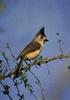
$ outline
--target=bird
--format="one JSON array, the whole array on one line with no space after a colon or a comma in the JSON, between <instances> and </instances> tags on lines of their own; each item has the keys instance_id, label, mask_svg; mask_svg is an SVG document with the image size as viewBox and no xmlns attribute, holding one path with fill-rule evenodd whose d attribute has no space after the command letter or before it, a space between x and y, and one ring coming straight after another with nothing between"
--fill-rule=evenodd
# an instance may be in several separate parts
<instances>
[{"instance_id":1,"label":"bird","mask_svg":"<svg viewBox=\"0 0 70 100\"><path fill-rule=\"evenodd\" d=\"M38 57L43 49L44 45L48 40L46 36L44 31L44 27L41 27L41 28L36 34L32 40L20 53L17 58L17 60L21 59L20 60L15 70L14 75L14 79L18 77L19 75L19 74L21 67L23 61L35 59L37 57Z\"/></svg>"}]
</instances>

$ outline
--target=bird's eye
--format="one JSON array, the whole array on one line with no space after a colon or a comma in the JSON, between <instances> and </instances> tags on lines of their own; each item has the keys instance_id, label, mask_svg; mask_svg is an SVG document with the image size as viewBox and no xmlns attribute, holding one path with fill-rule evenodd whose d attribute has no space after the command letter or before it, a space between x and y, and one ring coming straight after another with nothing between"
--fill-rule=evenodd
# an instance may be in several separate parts
<instances>
[{"instance_id":1,"label":"bird's eye","mask_svg":"<svg viewBox=\"0 0 70 100\"><path fill-rule=\"evenodd\" d=\"M39 37L42 39L43 39L43 36Z\"/></svg>"}]
</instances>

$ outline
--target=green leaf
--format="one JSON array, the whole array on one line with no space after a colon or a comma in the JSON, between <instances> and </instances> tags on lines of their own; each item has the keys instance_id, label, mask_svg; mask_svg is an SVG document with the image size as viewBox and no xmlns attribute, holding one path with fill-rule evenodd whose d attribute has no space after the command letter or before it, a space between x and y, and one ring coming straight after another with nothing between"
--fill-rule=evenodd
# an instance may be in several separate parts
<instances>
[{"instance_id":1,"label":"green leaf","mask_svg":"<svg viewBox=\"0 0 70 100\"><path fill-rule=\"evenodd\" d=\"M25 88L28 84L28 80L26 76L24 75L26 74L21 72L20 75L22 79L24 82Z\"/></svg>"},{"instance_id":2,"label":"green leaf","mask_svg":"<svg viewBox=\"0 0 70 100\"><path fill-rule=\"evenodd\" d=\"M11 55L14 59L15 61L16 59L16 58L13 54L12 49L9 44L10 43L6 43L6 46L5 46L9 51Z\"/></svg>"},{"instance_id":3,"label":"green leaf","mask_svg":"<svg viewBox=\"0 0 70 100\"><path fill-rule=\"evenodd\" d=\"M0 73L0 80L3 80L4 78L4 74L2 73Z\"/></svg>"},{"instance_id":4,"label":"green leaf","mask_svg":"<svg viewBox=\"0 0 70 100\"><path fill-rule=\"evenodd\" d=\"M9 61L5 51L4 52L3 50L2 55L6 61L9 66L8 60Z\"/></svg>"},{"instance_id":5,"label":"green leaf","mask_svg":"<svg viewBox=\"0 0 70 100\"><path fill-rule=\"evenodd\" d=\"M43 94L42 96L42 100L45 100L45 96Z\"/></svg>"}]
</instances>

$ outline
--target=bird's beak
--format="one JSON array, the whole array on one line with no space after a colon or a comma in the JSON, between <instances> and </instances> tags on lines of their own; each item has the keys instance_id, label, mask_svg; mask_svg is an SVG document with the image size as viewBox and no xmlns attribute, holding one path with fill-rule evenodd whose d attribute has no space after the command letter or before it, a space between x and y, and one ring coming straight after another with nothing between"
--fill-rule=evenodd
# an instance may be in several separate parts
<instances>
[{"instance_id":1,"label":"bird's beak","mask_svg":"<svg viewBox=\"0 0 70 100\"><path fill-rule=\"evenodd\" d=\"M46 42L49 41L46 37L44 41Z\"/></svg>"}]
</instances>

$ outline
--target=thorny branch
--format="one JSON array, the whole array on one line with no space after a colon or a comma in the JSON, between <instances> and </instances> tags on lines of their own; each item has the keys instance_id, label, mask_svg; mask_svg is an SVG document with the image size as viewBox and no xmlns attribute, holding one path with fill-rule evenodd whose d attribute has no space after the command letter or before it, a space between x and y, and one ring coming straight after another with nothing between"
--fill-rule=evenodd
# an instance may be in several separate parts
<instances>
[{"instance_id":1,"label":"thorny branch","mask_svg":"<svg viewBox=\"0 0 70 100\"><path fill-rule=\"evenodd\" d=\"M70 54L62 54L52 57L46 57L36 61L33 61L33 63L29 64L24 68L21 69L24 70L26 73L29 69L30 70L31 67L35 65L39 65L40 67L41 64L48 63L51 61L54 61L60 59L70 58ZM11 71L9 74L5 75L0 75L0 80L4 80L5 78L9 77L14 74L14 71Z\"/></svg>"}]
</instances>

